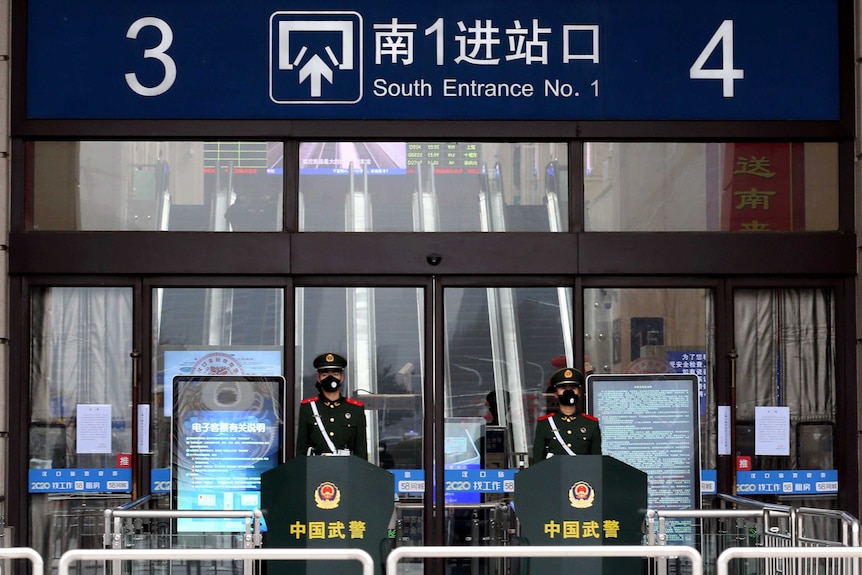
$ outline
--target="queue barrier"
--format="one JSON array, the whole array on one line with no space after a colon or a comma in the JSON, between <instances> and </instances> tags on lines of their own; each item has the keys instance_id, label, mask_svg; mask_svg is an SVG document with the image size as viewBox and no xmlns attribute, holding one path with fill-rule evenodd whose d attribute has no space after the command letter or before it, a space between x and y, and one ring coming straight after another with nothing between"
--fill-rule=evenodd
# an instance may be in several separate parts
<instances>
[{"instance_id":1,"label":"queue barrier","mask_svg":"<svg viewBox=\"0 0 862 575\"><path fill-rule=\"evenodd\" d=\"M40 554L34 549L27 547L11 547L9 548L0 548L0 558L4 559L28 559L32 565L31 575L43 575L44 569L44 561Z\"/></svg>"},{"instance_id":2,"label":"queue barrier","mask_svg":"<svg viewBox=\"0 0 862 575\"><path fill-rule=\"evenodd\" d=\"M242 536L243 548L261 547L262 543L261 527L262 513L259 509L251 510L144 510L122 509L104 509L105 526L104 545L113 549L122 549L122 536L123 532L122 519L169 519L202 518L216 519L235 518L244 519L245 530Z\"/></svg>"},{"instance_id":3,"label":"queue barrier","mask_svg":"<svg viewBox=\"0 0 862 575\"><path fill-rule=\"evenodd\" d=\"M133 549L71 550L64 553L60 558L58 566L58 575L69 575L70 564L85 560L106 561L126 561L135 560L144 561L167 560L241 560L245 562L260 560L356 560L362 564L362 575L374 575L374 561L368 553L359 549L343 549Z\"/></svg>"},{"instance_id":4,"label":"queue barrier","mask_svg":"<svg viewBox=\"0 0 862 575\"><path fill-rule=\"evenodd\" d=\"M862 547L792 547L780 546L778 547L734 548L727 549L720 554L716 560L716 575L729 575L729 567L732 559L763 559L765 563L769 563L781 565L773 572L787 575L807 575L815 573L825 575L858 575L860 571L860 563L858 559L862 559ZM811 559L822 559L827 561L822 564L815 566Z\"/></svg>"},{"instance_id":5,"label":"queue barrier","mask_svg":"<svg viewBox=\"0 0 862 575\"><path fill-rule=\"evenodd\" d=\"M497 546L475 547L441 546L411 547L402 547L391 550L386 561L386 575L398 575L397 568L400 561L411 558L466 558L481 557L486 558L567 557L648 557L652 558L672 556L687 557L691 563L690 575L703 575L703 562L700 553L692 547L671 545L661 546L621 545L611 546Z\"/></svg>"},{"instance_id":6,"label":"queue barrier","mask_svg":"<svg viewBox=\"0 0 862 575\"><path fill-rule=\"evenodd\" d=\"M239 536L242 549L258 548L262 547L262 535L261 531L262 513L259 509L251 510L162 510L132 509L148 501L149 495L119 508L104 509L105 530L103 537L104 547L116 550L132 548L142 549L153 548L164 548L179 549L171 542L164 543L165 534L156 535L157 541L145 541L143 536L135 537L135 532L139 530L145 520L149 524L180 519L243 519L244 531L230 536ZM253 575L252 561L243 561L241 570L235 569L235 575ZM110 575L122 575L120 561L115 561L111 566ZM220 548L204 545L192 545L185 548ZM178 535L169 531L168 538Z\"/></svg>"},{"instance_id":7,"label":"queue barrier","mask_svg":"<svg viewBox=\"0 0 862 575\"><path fill-rule=\"evenodd\" d=\"M406 559L483 557L488 558L552 557L653 557L679 556L688 558L691 563L690 575L703 575L703 562L700 553L688 546L579 546L569 547L551 546L427 547L402 547L391 551L386 561L386 575L397 575L398 563ZM69 575L71 563L84 560L109 561L138 560L179 560L234 559L251 561L258 560L358 560L362 566L362 575L374 575L374 562L371 556L363 550L346 548L342 549L177 549L69 550L61 556L58 566L58 575ZM777 571L786 575L817 573L828 575L859 575L862 556L862 547L733 547L722 552L716 560L715 575L730 575L730 562L735 559L759 559L765 561L783 561L783 567ZM0 559L28 559L32 565L31 575L44 575L44 563L42 558L32 547L0 548ZM812 569L811 559L829 560L825 568Z\"/></svg>"},{"instance_id":8,"label":"queue barrier","mask_svg":"<svg viewBox=\"0 0 862 575\"><path fill-rule=\"evenodd\" d=\"M662 545L670 543L667 526L676 521L691 521L707 571L714 567L716 559L727 548L777 548L782 547L851 548L860 547L860 525L856 518L843 511L768 503L720 493L719 497L735 507L723 509L648 510L645 523L647 545ZM780 557L735 566L734 575L813 574L847 572L823 558L816 562L791 564ZM666 575L672 571L672 564L667 561L657 561L650 571L651 575Z\"/></svg>"}]
</instances>

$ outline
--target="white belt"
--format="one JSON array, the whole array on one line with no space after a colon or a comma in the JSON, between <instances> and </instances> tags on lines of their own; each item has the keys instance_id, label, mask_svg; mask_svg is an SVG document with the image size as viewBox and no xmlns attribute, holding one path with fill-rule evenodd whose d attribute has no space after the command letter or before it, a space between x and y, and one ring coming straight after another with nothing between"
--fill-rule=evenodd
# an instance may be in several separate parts
<instances>
[{"instance_id":1,"label":"white belt","mask_svg":"<svg viewBox=\"0 0 862 575\"><path fill-rule=\"evenodd\" d=\"M563 440L554 420L553 414L549 419L549 423L556 438L559 443L568 455L572 456L576 455ZM550 457L552 454L549 454Z\"/></svg>"}]
</instances>

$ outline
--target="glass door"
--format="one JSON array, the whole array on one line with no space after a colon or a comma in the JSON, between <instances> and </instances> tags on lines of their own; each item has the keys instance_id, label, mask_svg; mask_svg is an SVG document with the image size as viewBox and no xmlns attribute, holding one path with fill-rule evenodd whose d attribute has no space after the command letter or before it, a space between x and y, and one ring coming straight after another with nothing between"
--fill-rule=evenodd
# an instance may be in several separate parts
<instances>
[{"instance_id":1,"label":"glass door","mask_svg":"<svg viewBox=\"0 0 862 575\"><path fill-rule=\"evenodd\" d=\"M733 386L735 401L731 406L733 423L729 449L735 457L737 473L736 488L740 496L769 499L784 498L819 500L837 498L839 483L836 452L839 435L837 428L835 309L833 290L828 288L775 288L735 289L734 294L734 341L737 357L734 362Z\"/></svg>"},{"instance_id":2,"label":"glass door","mask_svg":"<svg viewBox=\"0 0 862 575\"><path fill-rule=\"evenodd\" d=\"M99 548L104 530L103 509L127 503L134 492L133 461L133 394L131 353L133 349L133 287L127 286L34 286L30 297L30 391L28 489L30 497L30 545L40 553L48 565L55 565L61 554L71 548Z\"/></svg>"},{"instance_id":3,"label":"glass door","mask_svg":"<svg viewBox=\"0 0 862 575\"><path fill-rule=\"evenodd\" d=\"M547 382L560 357L573 357L571 286L478 287L450 285L434 277L427 286L302 287L296 290L295 335L296 343L294 415L298 417L300 400L318 395L314 358L326 352L344 356L347 361L341 395L362 401L366 409L368 460L394 473L398 510L392 533L395 545L430 543L460 545L508 544L514 519L507 504L512 498L515 470L528 466L536 421L546 412ZM441 492L444 514L432 518L427 514L429 499L435 506ZM472 568L469 561L464 565L453 562L452 569ZM440 327L428 332L427 325Z\"/></svg>"}]
</instances>

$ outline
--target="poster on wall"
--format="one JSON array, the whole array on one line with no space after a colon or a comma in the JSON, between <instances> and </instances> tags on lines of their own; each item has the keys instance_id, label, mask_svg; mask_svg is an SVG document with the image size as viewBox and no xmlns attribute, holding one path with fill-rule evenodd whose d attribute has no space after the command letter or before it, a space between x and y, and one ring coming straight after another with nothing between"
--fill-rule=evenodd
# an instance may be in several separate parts
<instances>
[{"instance_id":1,"label":"poster on wall","mask_svg":"<svg viewBox=\"0 0 862 575\"><path fill-rule=\"evenodd\" d=\"M260 508L260 477L262 473L277 466L280 462L284 432L283 407L285 380L280 376L246 376L240 375L200 376L174 376L172 472L174 480L173 507L179 510L252 510ZM177 532L245 532L244 518L184 518L177 520Z\"/></svg>"},{"instance_id":2,"label":"poster on wall","mask_svg":"<svg viewBox=\"0 0 862 575\"><path fill-rule=\"evenodd\" d=\"M663 510L698 508L700 503L699 417L698 380L695 374L610 374L590 375L587 379L587 396L590 413L598 418L601 426L603 454L613 457L648 474L648 504L650 509ZM667 521L666 528L668 544L694 545L695 536L694 526L690 520Z\"/></svg>"}]
</instances>

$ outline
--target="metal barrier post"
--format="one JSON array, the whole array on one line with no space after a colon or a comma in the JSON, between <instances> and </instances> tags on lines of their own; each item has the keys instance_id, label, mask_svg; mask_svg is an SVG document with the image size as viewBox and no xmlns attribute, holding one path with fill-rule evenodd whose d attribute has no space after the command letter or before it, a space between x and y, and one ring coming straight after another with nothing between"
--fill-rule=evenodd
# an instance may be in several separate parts
<instances>
[{"instance_id":1,"label":"metal barrier post","mask_svg":"<svg viewBox=\"0 0 862 575\"><path fill-rule=\"evenodd\" d=\"M716 561L716 575L729 575L729 563L732 559L747 558L774 560L791 558L796 559L824 558L831 559L862 559L862 548L857 547L768 547L750 548L730 548L721 553ZM858 562L854 562L850 572L858 573Z\"/></svg>"},{"instance_id":2,"label":"metal barrier post","mask_svg":"<svg viewBox=\"0 0 862 575\"><path fill-rule=\"evenodd\" d=\"M711 519L718 520L740 520L753 519L762 521L763 510L759 507L755 509L689 509L667 510L647 510L645 523L647 530L646 538L648 545L667 546L667 521L673 519L688 519L701 522L702 530L706 525L705 520ZM708 538L703 537L702 557L711 562L723 546L717 541L715 546L719 551L710 551ZM654 563L655 575L666 575L669 571L668 558L658 558Z\"/></svg>"},{"instance_id":3,"label":"metal barrier post","mask_svg":"<svg viewBox=\"0 0 862 575\"><path fill-rule=\"evenodd\" d=\"M44 562L40 554L33 549L28 547L11 547L9 548L0 548L0 558L7 559L15 559L24 558L30 560L32 567L32 575L43 575L44 569Z\"/></svg>"},{"instance_id":4,"label":"metal barrier post","mask_svg":"<svg viewBox=\"0 0 862 575\"><path fill-rule=\"evenodd\" d=\"M104 561L141 560L147 561L158 560L245 560L249 561L260 560L358 560L362 565L362 575L374 575L374 563L372 557L365 551L360 549L347 548L343 549L132 549L112 550L108 549L92 550L71 550L64 553L60 558L58 565L58 575L69 575L69 568L72 563L83 560L100 560ZM42 575L41 571L33 574Z\"/></svg>"},{"instance_id":5,"label":"metal barrier post","mask_svg":"<svg viewBox=\"0 0 862 575\"><path fill-rule=\"evenodd\" d=\"M241 543L244 550L262 546L261 523L262 513L259 509L251 510L136 510L125 508L119 509L108 509L104 510L105 520L105 534L103 538L106 547L116 550L123 549L122 524L122 519L147 519L212 518L239 518L244 520L244 531L241 536ZM253 575L253 561L243 561L243 575ZM119 562L115 561L112 565L111 575L122 575Z\"/></svg>"},{"instance_id":6,"label":"metal barrier post","mask_svg":"<svg viewBox=\"0 0 862 575\"><path fill-rule=\"evenodd\" d=\"M388 555L386 562L386 575L397 575L397 562L407 558L440 558L507 557L511 558L530 557L654 557L683 556L690 560L692 568L691 575L703 575L703 562L699 551L687 546L657 546L621 545L619 546L509 546L465 547L453 546L403 547L397 548Z\"/></svg>"}]
</instances>

